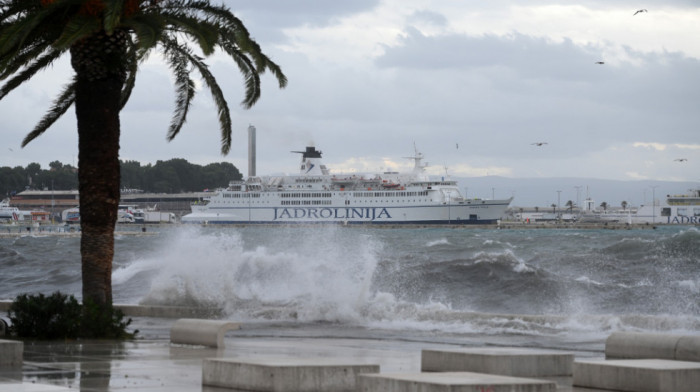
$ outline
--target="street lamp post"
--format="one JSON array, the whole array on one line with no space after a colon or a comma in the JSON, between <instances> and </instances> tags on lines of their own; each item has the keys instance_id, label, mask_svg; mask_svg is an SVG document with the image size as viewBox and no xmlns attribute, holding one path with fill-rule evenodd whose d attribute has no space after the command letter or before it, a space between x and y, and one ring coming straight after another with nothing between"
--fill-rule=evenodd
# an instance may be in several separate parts
<instances>
[{"instance_id":1,"label":"street lamp post","mask_svg":"<svg viewBox=\"0 0 700 392\"><path fill-rule=\"evenodd\" d=\"M655 224L656 207L655 190L658 186L659 185L654 185L656 186L651 186L652 190L652 223Z\"/></svg>"},{"instance_id":2,"label":"street lamp post","mask_svg":"<svg viewBox=\"0 0 700 392\"><path fill-rule=\"evenodd\" d=\"M557 208L559 211L561 210L560 207L560 198L561 190L557 190L558 195ZM560 211L559 214L557 217L561 215L561 213ZM557 220L559 220L558 218Z\"/></svg>"}]
</instances>

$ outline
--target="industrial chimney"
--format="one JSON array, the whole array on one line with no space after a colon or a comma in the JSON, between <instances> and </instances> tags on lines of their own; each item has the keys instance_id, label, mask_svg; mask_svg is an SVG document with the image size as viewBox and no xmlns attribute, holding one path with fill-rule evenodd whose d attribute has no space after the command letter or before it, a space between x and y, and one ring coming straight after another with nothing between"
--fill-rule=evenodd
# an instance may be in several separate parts
<instances>
[{"instance_id":1,"label":"industrial chimney","mask_svg":"<svg viewBox=\"0 0 700 392\"><path fill-rule=\"evenodd\" d=\"M249 125L248 130L248 177L252 177L256 176L256 129L253 125Z\"/></svg>"}]
</instances>

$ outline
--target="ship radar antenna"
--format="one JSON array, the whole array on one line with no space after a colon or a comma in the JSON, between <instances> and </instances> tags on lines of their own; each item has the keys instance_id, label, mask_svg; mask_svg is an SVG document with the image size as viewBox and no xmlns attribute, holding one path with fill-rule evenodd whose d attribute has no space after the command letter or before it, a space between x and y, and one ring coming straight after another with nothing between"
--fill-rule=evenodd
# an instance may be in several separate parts
<instances>
[{"instance_id":1,"label":"ship radar antenna","mask_svg":"<svg viewBox=\"0 0 700 392\"><path fill-rule=\"evenodd\" d=\"M416 146L415 141L414 143L414 156L408 157L404 157L405 159L409 159L414 161L414 172L422 172L428 165L428 163L423 164L421 163L423 159L423 154L419 152Z\"/></svg>"}]
</instances>

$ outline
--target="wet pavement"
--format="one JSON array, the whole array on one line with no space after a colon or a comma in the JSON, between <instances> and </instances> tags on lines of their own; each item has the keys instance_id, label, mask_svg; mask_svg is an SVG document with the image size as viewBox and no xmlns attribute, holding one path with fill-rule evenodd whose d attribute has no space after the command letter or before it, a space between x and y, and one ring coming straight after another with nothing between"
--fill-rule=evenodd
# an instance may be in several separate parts
<instances>
[{"instance_id":1,"label":"wet pavement","mask_svg":"<svg viewBox=\"0 0 700 392\"><path fill-rule=\"evenodd\" d=\"M133 322L140 331L136 340L120 342L105 340L84 341L40 342L25 341L23 366L15 368L0 367L0 392L103 391L185 391L220 392L233 390L202 386L202 361L206 358L240 358L257 359L286 357L291 358L348 358L370 364L380 364L380 373L403 372L419 372L421 349L455 348L455 344L431 343L390 339L380 339L292 336L258 336L249 330L233 331L226 335L224 348L219 349L171 344L169 340L169 328L175 320L163 319L141 318ZM561 385L558 391L594 391L590 389L570 388L570 378L556 379Z\"/></svg>"}]
</instances>

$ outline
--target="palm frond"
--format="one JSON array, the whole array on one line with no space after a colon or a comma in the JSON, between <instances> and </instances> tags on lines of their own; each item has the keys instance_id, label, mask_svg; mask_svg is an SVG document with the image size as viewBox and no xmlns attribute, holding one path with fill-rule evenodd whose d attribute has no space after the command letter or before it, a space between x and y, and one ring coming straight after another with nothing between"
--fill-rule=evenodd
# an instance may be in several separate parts
<instances>
[{"instance_id":1,"label":"palm frond","mask_svg":"<svg viewBox=\"0 0 700 392\"><path fill-rule=\"evenodd\" d=\"M123 109L128 102L135 86L136 76L138 69L139 58L138 55L138 50L137 46L133 44L131 37L129 35L130 44L126 56L127 65L126 68L127 74L121 96L121 104L120 109Z\"/></svg>"},{"instance_id":2,"label":"palm frond","mask_svg":"<svg viewBox=\"0 0 700 392\"><path fill-rule=\"evenodd\" d=\"M169 41L165 51L166 58L168 59L169 65L175 75L175 81L177 97L176 98L176 106L166 140L173 140L175 136L179 133L186 120L192 100L196 92L194 83L189 76L189 59L192 55L187 48L181 47L177 44L177 41Z\"/></svg>"},{"instance_id":3,"label":"palm frond","mask_svg":"<svg viewBox=\"0 0 700 392\"><path fill-rule=\"evenodd\" d=\"M216 80L209 70L207 65L198 57L185 52L184 55L187 56L189 62L194 65L200 74L211 93L213 99L218 109L218 113L221 135L221 141L222 145L221 150L222 154L226 154L230 151L231 143L231 121L229 108L222 91Z\"/></svg>"},{"instance_id":4,"label":"palm frond","mask_svg":"<svg viewBox=\"0 0 700 392\"><path fill-rule=\"evenodd\" d=\"M64 27L61 36L52 44L57 48L67 49L76 42L93 34L101 29L101 25L99 20L95 18L91 18L78 15L71 19Z\"/></svg>"},{"instance_id":5,"label":"palm frond","mask_svg":"<svg viewBox=\"0 0 700 392\"><path fill-rule=\"evenodd\" d=\"M0 89L0 99L4 98L8 93L28 80L37 73L50 65L64 53L54 49L50 49L49 52L35 60L19 73L7 81Z\"/></svg>"},{"instance_id":6,"label":"palm frond","mask_svg":"<svg viewBox=\"0 0 700 392\"><path fill-rule=\"evenodd\" d=\"M0 74L0 81L5 79L40 56L51 47L48 43L41 44L37 43L36 45L29 45L21 50L16 56L8 56L0 62L0 70L3 70Z\"/></svg>"},{"instance_id":7,"label":"palm frond","mask_svg":"<svg viewBox=\"0 0 700 392\"><path fill-rule=\"evenodd\" d=\"M165 28L165 19L158 15L137 15L124 21L123 25L128 28L130 28L136 37L135 42L138 47L148 49L155 47L158 43L162 35Z\"/></svg>"},{"instance_id":8,"label":"palm frond","mask_svg":"<svg viewBox=\"0 0 700 392\"><path fill-rule=\"evenodd\" d=\"M7 56L12 56L16 54L26 45L32 42L27 39L34 34L37 27L44 21L40 14L35 17L24 17L3 26L0 30L0 59L3 59Z\"/></svg>"},{"instance_id":9,"label":"palm frond","mask_svg":"<svg viewBox=\"0 0 700 392\"><path fill-rule=\"evenodd\" d=\"M251 108L257 101L261 95L259 74L254 65L249 58L236 47L228 43L223 43L222 47L226 53L230 56L237 65L239 69L244 76L244 82L246 87L244 100L240 103L247 109Z\"/></svg>"},{"instance_id":10,"label":"palm frond","mask_svg":"<svg viewBox=\"0 0 700 392\"><path fill-rule=\"evenodd\" d=\"M101 0L104 5L104 17L103 27L105 32L109 35L120 25L124 2L123 0Z\"/></svg>"},{"instance_id":11,"label":"palm frond","mask_svg":"<svg viewBox=\"0 0 700 392\"><path fill-rule=\"evenodd\" d=\"M76 82L75 78L71 83L64 87L64 89L54 102L53 106L49 111L28 135L23 140L21 146L23 147L42 134L66 112L71 107L75 100L75 88Z\"/></svg>"},{"instance_id":12,"label":"palm frond","mask_svg":"<svg viewBox=\"0 0 700 392\"><path fill-rule=\"evenodd\" d=\"M209 21L183 14L172 14L167 16L167 22L176 30L189 36L196 41L202 52L206 56L212 55L219 40L219 32L221 28L219 25L210 23Z\"/></svg>"},{"instance_id":13,"label":"palm frond","mask_svg":"<svg viewBox=\"0 0 700 392\"><path fill-rule=\"evenodd\" d=\"M287 86L288 80L284 74L280 66L273 62L268 57L263 55L266 60L265 64L265 68L270 70L270 71L276 78L278 80L279 88L283 89Z\"/></svg>"}]
</instances>

